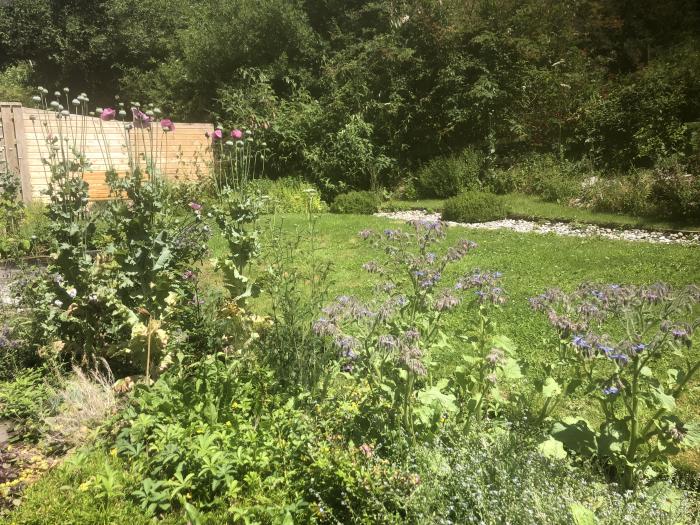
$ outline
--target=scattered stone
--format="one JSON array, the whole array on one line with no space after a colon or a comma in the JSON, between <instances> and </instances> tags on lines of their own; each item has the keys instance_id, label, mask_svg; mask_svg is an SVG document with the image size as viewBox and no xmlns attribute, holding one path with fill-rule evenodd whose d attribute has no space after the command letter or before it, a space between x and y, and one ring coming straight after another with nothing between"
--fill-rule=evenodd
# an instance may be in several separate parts
<instances>
[{"instance_id":1,"label":"scattered stone","mask_svg":"<svg viewBox=\"0 0 700 525\"><path fill-rule=\"evenodd\" d=\"M490 230L507 229L521 233L535 233L544 234L551 233L562 236L585 237L601 237L610 239L663 244L700 245L700 233L689 233L654 231L634 229L628 230L607 228L594 225L579 226L567 223L549 221L540 223L526 220L506 219L481 223L461 223L446 221L448 226ZM386 212L374 214L378 216L402 221L423 220L437 221L441 218L440 213L429 213L425 211L414 210L412 211Z\"/></svg>"}]
</instances>

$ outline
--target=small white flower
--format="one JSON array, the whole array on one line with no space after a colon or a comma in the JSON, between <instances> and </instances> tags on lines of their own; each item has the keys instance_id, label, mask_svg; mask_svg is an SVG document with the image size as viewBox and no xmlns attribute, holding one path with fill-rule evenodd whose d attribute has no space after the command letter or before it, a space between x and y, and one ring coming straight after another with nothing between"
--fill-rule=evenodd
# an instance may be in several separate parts
<instances>
[{"instance_id":1,"label":"small white flower","mask_svg":"<svg viewBox=\"0 0 700 525\"><path fill-rule=\"evenodd\" d=\"M63 306L63 302L57 299L54 301L54 305L57 307L61 308Z\"/></svg>"},{"instance_id":2,"label":"small white flower","mask_svg":"<svg viewBox=\"0 0 700 525\"><path fill-rule=\"evenodd\" d=\"M77 296L77 292L76 288L71 288L71 289L67 291L67 293L71 298L75 298Z\"/></svg>"}]
</instances>

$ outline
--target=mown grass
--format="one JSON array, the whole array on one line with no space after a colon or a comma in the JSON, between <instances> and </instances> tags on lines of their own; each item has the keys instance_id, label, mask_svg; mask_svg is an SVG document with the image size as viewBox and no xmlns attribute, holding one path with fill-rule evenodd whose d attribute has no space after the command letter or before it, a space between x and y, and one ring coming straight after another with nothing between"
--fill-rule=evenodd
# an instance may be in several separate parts
<instances>
[{"instance_id":1,"label":"mown grass","mask_svg":"<svg viewBox=\"0 0 700 525\"><path fill-rule=\"evenodd\" d=\"M538 197L524 194L514 193L502 196L509 209L509 217L518 219L560 221L629 229L634 228L657 230L677 230L700 231L700 225L696 222L677 222L646 217L636 217L632 215L596 212L580 208L576 208L553 202L547 202ZM383 205L383 209L388 211L419 210L426 210L432 212L438 212L442 210L444 200L436 199L425 199L413 201L403 201L391 200Z\"/></svg>"}]
</instances>

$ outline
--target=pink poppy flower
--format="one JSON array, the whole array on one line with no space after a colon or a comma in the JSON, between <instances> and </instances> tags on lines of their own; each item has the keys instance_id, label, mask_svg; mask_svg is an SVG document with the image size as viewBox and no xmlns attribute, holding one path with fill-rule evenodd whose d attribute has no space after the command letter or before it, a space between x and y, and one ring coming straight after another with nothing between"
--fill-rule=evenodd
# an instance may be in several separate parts
<instances>
[{"instance_id":1,"label":"pink poppy flower","mask_svg":"<svg viewBox=\"0 0 700 525\"><path fill-rule=\"evenodd\" d=\"M133 121L134 127L142 129L150 127L152 118L147 115L135 107L132 107Z\"/></svg>"},{"instance_id":2,"label":"pink poppy flower","mask_svg":"<svg viewBox=\"0 0 700 525\"><path fill-rule=\"evenodd\" d=\"M115 119L116 117L116 110L112 108L104 108L100 116L101 121L110 121Z\"/></svg>"},{"instance_id":3,"label":"pink poppy flower","mask_svg":"<svg viewBox=\"0 0 700 525\"><path fill-rule=\"evenodd\" d=\"M161 127L163 131L170 132L174 131L175 127L174 123L169 119L162 119L160 122Z\"/></svg>"},{"instance_id":4,"label":"pink poppy flower","mask_svg":"<svg viewBox=\"0 0 700 525\"><path fill-rule=\"evenodd\" d=\"M230 134L232 138L237 139L237 140L242 138L243 134L243 132L239 129L233 129Z\"/></svg>"},{"instance_id":5,"label":"pink poppy flower","mask_svg":"<svg viewBox=\"0 0 700 525\"><path fill-rule=\"evenodd\" d=\"M216 141L222 139L223 135L222 131L219 129L217 129L213 132L212 137L213 141Z\"/></svg>"},{"instance_id":6,"label":"pink poppy flower","mask_svg":"<svg viewBox=\"0 0 700 525\"><path fill-rule=\"evenodd\" d=\"M195 202L190 202L188 206L196 212L197 212L201 211L202 207L202 205Z\"/></svg>"}]
</instances>

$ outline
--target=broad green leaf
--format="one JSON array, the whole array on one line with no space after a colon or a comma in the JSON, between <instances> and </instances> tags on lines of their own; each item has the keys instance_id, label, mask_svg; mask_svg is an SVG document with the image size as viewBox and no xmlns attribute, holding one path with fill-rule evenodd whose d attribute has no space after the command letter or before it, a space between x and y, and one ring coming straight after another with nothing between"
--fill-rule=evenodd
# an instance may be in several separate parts
<instances>
[{"instance_id":1,"label":"broad green leaf","mask_svg":"<svg viewBox=\"0 0 700 525\"><path fill-rule=\"evenodd\" d=\"M596 525L598 521L593 511L589 509L578 503L574 503L570 505L570 510L571 516L575 525Z\"/></svg>"},{"instance_id":2,"label":"broad green leaf","mask_svg":"<svg viewBox=\"0 0 700 525\"><path fill-rule=\"evenodd\" d=\"M441 390L447 385L446 381L441 380L438 384L425 390L420 391L417 396L420 404L430 406L437 404L442 411L452 413L457 412L457 407L455 403L455 396L452 394L444 394Z\"/></svg>"},{"instance_id":3,"label":"broad green leaf","mask_svg":"<svg viewBox=\"0 0 700 525\"><path fill-rule=\"evenodd\" d=\"M509 338L503 335L498 335L493 337L491 342L493 346L502 350L508 354L514 354L516 350L516 347L513 341Z\"/></svg>"},{"instance_id":4,"label":"broad green leaf","mask_svg":"<svg viewBox=\"0 0 700 525\"><path fill-rule=\"evenodd\" d=\"M544 382L542 386L541 391L543 397L548 398L554 397L561 394L562 390L560 386L553 377L548 377Z\"/></svg>"},{"instance_id":5,"label":"broad green leaf","mask_svg":"<svg viewBox=\"0 0 700 525\"><path fill-rule=\"evenodd\" d=\"M515 359L509 358L508 357L502 367L502 371L503 375L506 379L519 379L523 377L520 367L518 363Z\"/></svg>"},{"instance_id":6,"label":"broad green leaf","mask_svg":"<svg viewBox=\"0 0 700 525\"><path fill-rule=\"evenodd\" d=\"M550 437L549 439L539 444L537 448L540 453L545 457L552 459L557 459L559 460L567 458L567 453L564 448L562 442Z\"/></svg>"},{"instance_id":7,"label":"broad green leaf","mask_svg":"<svg viewBox=\"0 0 700 525\"><path fill-rule=\"evenodd\" d=\"M597 443L596 434L587 421L579 418L565 418L560 422L555 423L552 430L552 436L563 443L567 448L586 455L591 455L596 453L598 448Z\"/></svg>"},{"instance_id":8,"label":"broad green leaf","mask_svg":"<svg viewBox=\"0 0 700 525\"><path fill-rule=\"evenodd\" d=\"M675 400L673 397L665 393L660 389L655 389L653 393L654 398L661 408L670 412L675 410L676 407Z\"/></svg>"}]
</instances>

